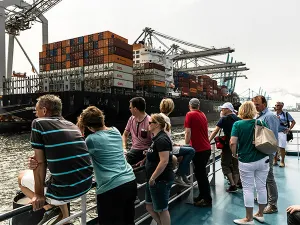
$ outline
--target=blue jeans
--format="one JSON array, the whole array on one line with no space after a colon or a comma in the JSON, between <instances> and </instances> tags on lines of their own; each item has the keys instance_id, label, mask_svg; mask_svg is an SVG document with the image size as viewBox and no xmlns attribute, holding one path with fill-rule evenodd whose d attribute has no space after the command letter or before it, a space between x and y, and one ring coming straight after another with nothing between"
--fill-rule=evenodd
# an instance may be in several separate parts
<instances>
[{"instance_id":1,"label":"blue jeans","mask_svg":"<svg viewBox=\"0 0 300 225\"><path fill-rule=\"evenodd\" d=\"M152 204L153 206L153 210L156 212L160 212L168 210L168 204L170 192L171 186L172 188L173 181L168 181L160 180L162 181L158 181L152 186L149 185L149 182L146 183L145 196L145 203L148 204Z\"/></svg>"},{"instance_id":2,"label":"blue jeans","mask_svg":"<svg viewBox=\"0 0 300 225\"><path fill-rule=\"evenodd\" d=\"M183 160L180 163L177 172L178 175L183 176L188 174L189 168L190 163L193 158L195 154L195 149L189 146L181 146L178 154L175 155L176 157L183 156Z\"/></svg>"}]
</instances>

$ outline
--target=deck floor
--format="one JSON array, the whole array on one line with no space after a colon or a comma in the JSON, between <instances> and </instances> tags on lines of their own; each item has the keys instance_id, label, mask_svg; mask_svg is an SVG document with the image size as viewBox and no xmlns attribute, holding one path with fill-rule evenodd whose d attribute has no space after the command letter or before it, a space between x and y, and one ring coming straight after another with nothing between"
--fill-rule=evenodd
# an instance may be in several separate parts
<instances>
[{"instance_id":1,"label":"deck floor","mask_svg":"<svg viewBox=\"0 0 300 225\"><path fill-rule=\"evenodd\" d=\"M227 193L225 190L227 183L224 179L222 172L218 171L216 177L216 186L212 186L213 208L201 208L188 204L183 201L175 203L170 209L172 225L221 225L234 224L232 220L245 217L245 210L243 200L243 194L241 189L236 193ZM282 225L286 224L286 209L289 205L300 204L300 196L299 192L300 180L300 165L297 157L293 156L286 156L286 168L274 167L274 173L278 189L278 213L265 215L265 224L274 225ZM254 208L254 212L258 208L257 203ZM195 197L197 193L197 189L194 189ZM255 221L255 224L260 224L259 222Z\"/></svg>"}]
</instances>

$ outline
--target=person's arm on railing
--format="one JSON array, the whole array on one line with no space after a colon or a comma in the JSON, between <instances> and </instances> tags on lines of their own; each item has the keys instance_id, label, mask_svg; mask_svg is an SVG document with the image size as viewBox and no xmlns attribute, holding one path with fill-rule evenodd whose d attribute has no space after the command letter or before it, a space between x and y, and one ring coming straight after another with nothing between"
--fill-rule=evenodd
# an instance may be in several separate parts
<instances>
[{"instance_id":1,"label":"person's arm on railing","mask_svg":"<svg viewBox=\"0 0 300 225\"><path fill-rule=\"evenodd\" d=\"M185 144L188 145L190 144L191 134L191 128L185 128Z\"/></svg>"},{"instance_id":2,"label":"person's arm on railing","mask_svg":"<svg viewBox=\"0 0 300 225\"><path fill-rule=\"evenodd\" d=\"M129 132L125 130L122 136L123 145L123 149L126 150L127 146L127 141L129 136Z\"/></svg>"},{"instance_id":3,"label":"person's arm on railing","mask_svg":"<svg viewBox=\"0 0 300 225\"><path fill-rule=\"evenodd\" d=\"M158 165L152 175L149 181L149 183L152 187L155 183L155 181L160 174L164 171L169 161L170 152L168 151L161 151L163 152L159 152L160 161Z\"/></svg>"},{"instance_id":4,"label":"person's arm on railing","mask_svg":"<svg viewBox=\"0 0 300 225\"><path fill-rule=\"evenodd\" d=\"M232 156L236 158L237 158L237 145L238 137L232 136L230 140L230 148L232 152Z\"/></svg>"},{"instance_id":5,"label":"person's arm on railing","mask_svg":"<svg viewBox=\"0 0 300 225\"><path fill-rule=\"evenodd\" d=\"M33 170L34 176L35 185L34 186L35 191L34 192L34 196L31 201L31 202L33 206L33 210L38 210L42 208L44 206L45 202L44 186L46 174L46 160L45 155L43 150L39 149L35 149L35 157L34 157L37 161L38 162L38 166Z\"/></svg>"},{"instance_id":6,"label":"person's arm on railing","mask_svg":"<svg viewBox=\"0 0 300 225\"><path fill-rule=\"evenodd\" d=\"M211 142L219 131L220 131L221 128L217 126L216 126L214 130L211 134L209 138L209 142Z\"/></svg>"}]
</instances>

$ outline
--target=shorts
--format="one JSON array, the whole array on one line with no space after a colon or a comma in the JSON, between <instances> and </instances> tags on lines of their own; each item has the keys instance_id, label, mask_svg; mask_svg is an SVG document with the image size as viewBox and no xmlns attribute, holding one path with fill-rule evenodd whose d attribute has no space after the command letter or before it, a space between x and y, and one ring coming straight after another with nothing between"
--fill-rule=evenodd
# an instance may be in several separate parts
<instances>
[{"instance_id":1,"label":"shorts","mask_svg":"<svg viewBox=\"0 0 300 225\"><path fill-rule=\"evenodd\" d=\"M36 191L34 189L34 184L35 186L33 171L31 170L26 170L23 177L22 176L21 184L22 186L27 188L31 190L32 192ZM46 202L49 204L57 206L66 204L74 200L75 199L67 200L60 200L52 199L48 197L46 197ZM47 191L47 187L44 188L44 193L48 192Z\"/></svg>"},{"instance_id":2,"label":"shorts","mask_svg":"<svg viewBox=\"0 0 300 225\"><path fill-rule=\"evenodd\" d=\"M148 204L152 204L153 206L153 210L156 212L160 212L168 210L168 204L170 192L171 186L172 188L173 181L157 181L154 186L150 186L148 182L146 183L145 196L145 203Z\"/></svg>"},{"instance_id":3,"label":"shorts","mask_svg":"<svg viewBox=\"0 0 300 225\"><path fill-rule=\"evenodd\" d=\"M287 138L285 133L281 132L279 132L278 135L278 146L281 148L286 148L287 142Z\"/></svg>"}]
</instances>

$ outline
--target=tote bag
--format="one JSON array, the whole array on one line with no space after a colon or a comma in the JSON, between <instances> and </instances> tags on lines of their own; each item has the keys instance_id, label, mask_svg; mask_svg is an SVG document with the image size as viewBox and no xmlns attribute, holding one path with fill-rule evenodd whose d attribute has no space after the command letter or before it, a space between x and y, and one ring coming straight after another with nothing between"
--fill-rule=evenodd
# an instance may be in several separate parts
<instances>
[{"instance_id":1,"label":"tote bag","mask_svg":"<svg viewBox=\"0 0 300 225\"><path fill-rule=\"evenodd\" d=\"M259 120L260 124L259 126L258 121L258 120L255 121L254 134L254 144L257 150L258 150L263 153L268 155L276 152L278 144L274 134L273 131L263 125L261 120Z\"/></svg>"}]
</instances>

